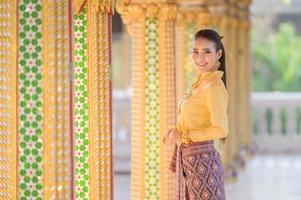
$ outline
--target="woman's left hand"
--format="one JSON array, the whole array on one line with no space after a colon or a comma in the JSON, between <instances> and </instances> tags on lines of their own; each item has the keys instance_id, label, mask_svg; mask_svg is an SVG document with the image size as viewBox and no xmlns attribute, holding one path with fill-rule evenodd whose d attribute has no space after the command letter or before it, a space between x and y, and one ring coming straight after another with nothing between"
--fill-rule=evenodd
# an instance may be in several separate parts
<instances>
[{"instance_id":1,"label":"woman's left hand","mask_svg":"<svg viewBox=\"0 0 301 200\"><path fill-rule=\"evenodd\" d=\"M166 144L175 144L179 139L180 141L180 138L181 134L177 128L171 128L173 129L169 129L166 133L163 139L163 143Z\"/></svg>"}]
</instances>

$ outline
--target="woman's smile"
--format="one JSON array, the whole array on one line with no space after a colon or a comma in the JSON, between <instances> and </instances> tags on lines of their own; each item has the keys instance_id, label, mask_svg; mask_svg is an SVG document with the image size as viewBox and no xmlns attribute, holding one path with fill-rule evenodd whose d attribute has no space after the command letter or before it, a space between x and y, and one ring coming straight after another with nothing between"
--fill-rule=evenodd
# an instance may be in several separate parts
<instances>
[{"instance_id":1,"label":"woman's smile","mask_svg":"<svg viewBox=\"0 0 301 200\"><path fill-rule=\"evenodd\" d=\"M194 63L199 67L206 67L207 63L205 64Z\"/></svg>"}]
</instances>

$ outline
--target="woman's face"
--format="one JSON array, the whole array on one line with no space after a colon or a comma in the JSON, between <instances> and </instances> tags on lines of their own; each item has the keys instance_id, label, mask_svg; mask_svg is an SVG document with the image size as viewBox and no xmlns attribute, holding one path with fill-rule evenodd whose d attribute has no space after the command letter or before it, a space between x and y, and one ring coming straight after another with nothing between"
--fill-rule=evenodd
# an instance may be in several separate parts
<instances>
[{"instance_id":1,"label":"woman's face","mask_svg":"<svg viewBox=\"0 0 301 200\"><path fill-rule=\"evenodd\" d=\"M211 41L200 37L194 41L192 52L192 59L194 64L198 71L202 73L202 72L218 70L216 66L218 61L222 54L222 50L220 48L220 50L216 52L215 45L215 43Z\"/></svg>"}]
</instances>

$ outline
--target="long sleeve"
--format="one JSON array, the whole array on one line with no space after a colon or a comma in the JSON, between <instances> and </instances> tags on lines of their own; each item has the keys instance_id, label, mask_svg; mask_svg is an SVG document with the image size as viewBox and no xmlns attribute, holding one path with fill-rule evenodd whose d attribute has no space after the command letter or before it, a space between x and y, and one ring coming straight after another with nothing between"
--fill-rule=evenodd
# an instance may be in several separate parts
<instances>
[{"instance_id":1,"label":"long sleeve","mask_svg":"<svg viewBox=\"0 0 301 200\"><path fill-rule=\"evenodd\" d=\"M188 133L188 137L194 142L201 141L205 141L224 138L228 135L229 130L228 129L228 116L227 112L228 104L228 94L223 85L216 85L207 89L205 93L205 102L210 116L210 120L211 126L201 129L194 130L190 130Z\"/></svg>"}]
</instances>

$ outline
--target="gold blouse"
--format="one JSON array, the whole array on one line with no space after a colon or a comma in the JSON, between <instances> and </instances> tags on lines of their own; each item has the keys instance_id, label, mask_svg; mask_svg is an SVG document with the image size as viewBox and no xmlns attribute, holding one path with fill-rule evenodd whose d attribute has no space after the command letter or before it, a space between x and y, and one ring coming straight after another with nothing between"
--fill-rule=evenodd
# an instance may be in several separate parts
<instances>
[{"instance_id":1,"label":"gold blouse","mask_svg":"<svg viewBox=\"0 0 301 200\"><path fill-rule=\"evenodd\" d=\"M228 135L228 116L227 112L228 104L228 93L223 82L221 78L223 75L222 71L217 70L212 72L205 72L201 74L200 79L200 85L189 94L184 96L179 103L179 113L177 123L177 127L181 134L181 143L187 143L201 141L205 141L224 138Z\"/></svg>"}]
</instances>

